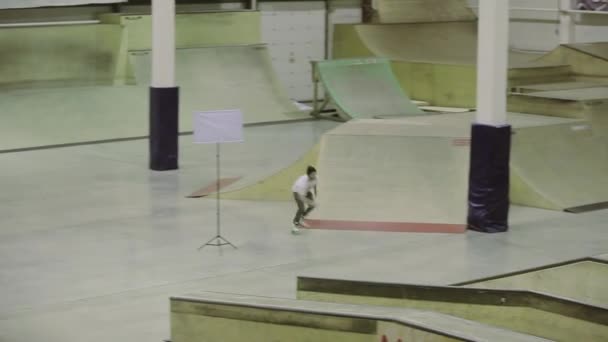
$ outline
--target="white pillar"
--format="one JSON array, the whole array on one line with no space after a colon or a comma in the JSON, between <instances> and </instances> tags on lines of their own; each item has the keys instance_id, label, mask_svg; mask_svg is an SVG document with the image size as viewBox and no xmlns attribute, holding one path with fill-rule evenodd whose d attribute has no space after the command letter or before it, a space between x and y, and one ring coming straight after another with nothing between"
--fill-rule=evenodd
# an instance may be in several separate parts
<instances>
[{"instance_id":1,"label":"white pillar","mask_svg":"<svg viewBox=\"0 0 608 342\"><path fill-rule=\"evenodd\" d=\"M149 124L150 170L165 171L178 169L179 142L178 138L179 126L179 89L176 85L175 76L175 0L152 0L152 79L150 87L150 120Z\"/></svg>"},{"instance_id":2,"label":"white pillar","mask_svg":"<svg viewBox=\"0 0 608 342\"><path fill-rule=\"evenodd\" d=\"M506 100L508 65L509 35L509 0L479 0L478 40L477 79L477 123L486 125L497 126L506 124Z\"/></svg>"},{"instance_id":3,"label":"white pillar","mask_svg":"<svg viewBox=\"0 0 608 342\"><path fill-rule=\"evenodd\" d=\"M573 14L566 11L573 9L571 0L560 0L559 5L559 17L560 21L559 28L559 36L560 44L567 44L575 42L575 24Z\"/></svg>"},{"instance_id":4,"label":"white pillar","mask_svg":"<svg viewBox=\"0 0 608 342\"><path fill-rule=\"evenodd\" d=\"M151 86L157 88L166 88L175 87L176 84L175 79L175 0L152 0L152 82Z\"/></svg>"}]
</instances>

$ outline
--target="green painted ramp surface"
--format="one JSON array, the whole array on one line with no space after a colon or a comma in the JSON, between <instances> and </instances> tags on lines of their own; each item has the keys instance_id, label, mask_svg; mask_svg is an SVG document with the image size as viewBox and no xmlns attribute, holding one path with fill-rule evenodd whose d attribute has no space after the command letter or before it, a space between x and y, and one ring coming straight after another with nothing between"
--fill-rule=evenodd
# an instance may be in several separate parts
<instances>
[{"instance_id":1,"label":"green painted ramp surface","mask_svg":"<svg viewBox=\"0 0 608 342\"><path fill-rule=\"evenodd\" d=\"M176 54L176 78L180 91L180 111L187 122L180 122L181 130L191 126L191 119L187 117L196 111L230 109L239 109L243 111L245 123L273 122L306 118L307 114L299 111L283 91L273 69L267 48L262 45L184 49L177 49ZM134 67L137 85L150 85L151 57L150 52L130 52L131 63Z\"/></svg>"},{"instance_id":2,"label":"green painted ramp surface","mask_svg":"<svg viewBox=\"0 0 608 342\"><path fill-rule=\"evenodd\" d=\"M389 60L381 58L371 58L367 59L354 59L322 61L317 63L317 71L326 90L344 115L350 118L372 118L382 116L399 116L422 115L426 114L414 104L403 90L392 72Z\"/></svg>"}]
</instances>

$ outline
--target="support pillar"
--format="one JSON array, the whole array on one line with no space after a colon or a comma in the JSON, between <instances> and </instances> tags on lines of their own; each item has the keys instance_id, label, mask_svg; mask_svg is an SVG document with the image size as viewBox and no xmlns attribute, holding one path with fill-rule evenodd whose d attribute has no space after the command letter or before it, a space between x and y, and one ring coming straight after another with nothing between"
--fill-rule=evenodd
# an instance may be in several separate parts
<instances>
[{"instance_id":1,"label":"support pillar","mask_svg":"<svg viewBox=\"0 0 608 342\"><path fill-rule=\"evenodd\" d=\"M178 136L179 90L175 81L175 0L152 0L152 83L150 89L150 114L149 129L150 169L158 171L174 170L178 168Z\"/></svg>"},{"instance_id":2,"label":"support pillar","mask_svg":"<svg viewBox=\"0 0 608 342\"><path fill-rule=\"evenodd\" d=\"M509 35L509 2L504 0L481 0L479 4L477 86L477 116L472 128L470 161L468 223L469 229L485 232L503 232L508 230L509 192L509 168L511 133L511 128L506 122L506 100L508 65Z\"/></svg>"},{"instance_id":3,"label":"support pillar","mask_svg":"<svg viewBox=\"0 0 608 342\"><path fill-rule=\"evenodd\" d=\"M573 14L567 11L572 10L572 0L559 0L559 17L560 21L559 26L559 36L560 44L569 44L575 42L575 24Z\"/></svg>"}]
</instances>

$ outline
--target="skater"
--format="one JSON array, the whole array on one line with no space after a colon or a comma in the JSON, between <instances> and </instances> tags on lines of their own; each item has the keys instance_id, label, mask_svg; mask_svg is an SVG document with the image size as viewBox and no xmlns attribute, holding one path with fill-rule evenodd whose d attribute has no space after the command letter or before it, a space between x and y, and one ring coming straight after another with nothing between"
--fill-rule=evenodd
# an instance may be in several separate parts
<instances>
[{"instance_id":1,"label":"skater","mask_svg":"<svg viewBox=\"0 0 608 342\"><path fill-rule=\"evenodd\" d=\"M317 170L312 166L308 166L306 173L297 179L293 185L292 189L295 201L297 205L298 209L293 221L292 233L296 234L302 226L302 219L306 217L315 207L314 199L317 197Z\"/></svg>"}]
</instances>

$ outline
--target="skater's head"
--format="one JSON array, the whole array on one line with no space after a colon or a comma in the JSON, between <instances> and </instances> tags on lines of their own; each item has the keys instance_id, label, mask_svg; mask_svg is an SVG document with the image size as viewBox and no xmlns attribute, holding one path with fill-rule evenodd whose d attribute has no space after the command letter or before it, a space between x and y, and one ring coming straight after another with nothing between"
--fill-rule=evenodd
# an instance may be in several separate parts
<instances>
[{"instance_id":1,"label":"skater's head","mask_svg":"<svg viewBox=\"0 0 608 342\"><path fill-rule=\"evenodd\" d=\"M316 169L312 166L308 166L306 172L308 177L312 180L316 179L316 175L317 173Z\"/></svg>"}]
</instances>

